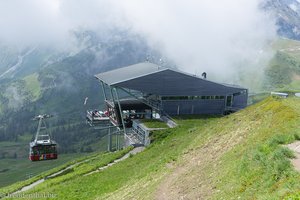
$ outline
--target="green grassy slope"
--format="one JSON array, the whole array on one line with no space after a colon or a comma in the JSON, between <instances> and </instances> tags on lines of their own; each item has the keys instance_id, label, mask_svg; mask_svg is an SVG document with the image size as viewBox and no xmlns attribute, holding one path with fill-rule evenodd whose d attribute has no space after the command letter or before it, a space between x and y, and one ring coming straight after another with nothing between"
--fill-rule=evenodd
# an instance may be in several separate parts
<instances>
[{"instance_id":1,"label":"green grassy slope","mask_svg":"<svg viewBox=\"0 0 300 200\"><path fill-rule=\"evenodd\" d=\"M140 121L147 127L150 128L168 128L168 125L164 122L154 119L144 119Z\"/></svg>"},{"instance_id":2,"label":"green grassy slope","mask_svg":"<svg viewBox=\"0 0 300 200\"><path fill-rule=\"evenodd\" d=\"M100 167L105 166L115 160L121 157L131 150L131 147L120 151L112 153L108 153L100 152L90 154L86 156L74 155L74 157L70 156L65 156L61 159L51 161L35 162L30 165L34 165L41 170L45 169L47 167L52 169L39 174L27 179L27 180L16 183L6 187L0 188L0 197L4 194L10 194L22 188L23 187L35 182L43 178L47 178L47 183L52 185L66 181L71 181L76 177L84 175L97 169ZM61 170L62 170L71 165L75 165L72 168L66 171L61 175L59 175L54 178L49 179L48 176ZM67 158L72 161L67 162L62 165L58 166L57 167L57 163L65 162ZM74 159L75 156L78 159Z\"/></svg>"},{"instance_id":3,"label":"green grassy slope","mask_svg":"<svg viewBox=\"0 0 300 200\"><path fill-rule=\"evenodd\" d=\"M191 119L178 119L179 126L177 128L154 132L152 136L153 143L144 151L101 172L87 176L83 176L75 172L76 176L69 174L52 179L41 184L25 194L47 192L55 195L57 199L178 199L182 198L193 199L201 198L208 199L281 199L299 191L300 191L300 174L293 169L289 160L294 155L282 145L300 138L300 98L279 99L271 97L242 111L222 118L218 117ZM82 164L80 171L91 166ZM99 157L95 162L102 162Z\"/></svg>"},{"instance_id":4,"label":"green grassy slope","mask_svg":"<svg viewBox=\"0 0 300 200\"><path fill-rule=\"evenodd\" d=\"M299 91L300 87L300 42L298 41L286 39L280 39L273 44L273 48L276 52L272 60L270 61L269 66L265 71L266 78L265 83L265 87L268 89L277 89L293 91Z\"/></svg>"},{"instance_id":5,"label":"green grassy slope","mask_svg":"<svg viewBox=\"0 0 300 200\"><path fill-rule=\"evenodd\" d=\"M209 170L217 170L216 176L212 179L216 188L221 191L215 195L218 199L222 197L226 199L231 197L246 199L256 198L261 199L281 199L287 195L300 189L300 185L298 181L300 177L298 173L293 169L288 158L293 158L293 153L281 145L287 144L299 139L300 131L300 114L299 109L300 103L300 99L293 98L284 100L268 100L260 103L251 111L247 117L243 116L239 113L235 118L239 123L243 124L241 134L236 134L237 137L242 137L237 145L221 157L220 161L221 165Z\"/></svg>"},{"instance_id":6,"label":"green grassy slope","mask_svg":"<svg viewBox=\"0 0 300 200\"><path fill-rule=\"evenodd\" d=\"M40 97L41 93L41 89L40 84L38 80L38 74L36 73L34 73L25 77L24 78L26 85L26 89L31 92L32 97L32 101L34 101L38 99Z\"/></svg>"},{"instance_id":7,"label":"green grassy slope","mask_svg":"<svg viewBox=\"0 0 300 200\"><path fill-rule=\"evenodd\" d=\"M1 160L0 169L0 188L9 185L18 181L21 181L26 180L43 172L49 170L53 168L61 165L65 163L74 159L74 157L79 157L83 155L81 154L65 154L59 156L59 159L48 162L47 161L43 162L32 162L27 159L28 158L14 159L3 159Z\"/></svg>"},{"instance_id":8,"label":"green grassy slope","mask_svg":"<svg viewBox=\"0 0 300 200\"><path fill-rule=\"evenodd\" d=\"M81 158L82 156L89 155L91 151L96 152L103 152L107 150L107 138L104 136L100 136L90 135L92 142L87 145L86 141L82 141L82 144L78 143L76 147L78 149L78 153L71 153L65 154L61 153L60 145L58 149L59 155L59 159L47 162L32 162L28 160L29 142L27 142L32 140L32 135L24 135L18 137L18 142L0 142L0 147L2 151L0 153L0 188L14 183L20 181L27 180L31 176L35 176L43 172L53 168L64 164L77 158ZM113 145L116 143L113 141ZM85 148L81 147L85 145Z\"/></svg>"}]
</instances>

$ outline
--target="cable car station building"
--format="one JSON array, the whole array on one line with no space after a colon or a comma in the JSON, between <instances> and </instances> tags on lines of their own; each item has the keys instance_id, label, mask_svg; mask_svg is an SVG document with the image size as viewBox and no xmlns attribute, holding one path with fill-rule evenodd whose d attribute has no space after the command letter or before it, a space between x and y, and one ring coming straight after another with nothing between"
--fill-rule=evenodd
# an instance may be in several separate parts
<instances>
[{"instance_id":1,"label":"cable car station building","mask_svg":"<svg viewBox=\"0 0 300 200\"><path fill-rule=\"evenodd\" d=\"M125 128L132 126L131 119L147 118L151 118L156 115L161 118L178 115L196 115L209 114L213 115L230 113L245 108L247 105L248 93L247 89L236 86L218 83L211 81L173 69L162 67L153 63L145 62L113 70L95 75L95 76L101 83L110 120L113 125Z\"/></svg>"},{"instance_id":2,"label":"cable car station building","mask_svg":"<svg viewBox=\"0 0 300 200\"><path fill-rule=\"evenodd\" d=\"M159 112L166 113L169 115L182 115L205 114L223 114L228 111L236 111L246 107L248 95L247 89L235 86L227 85L214 82L191 75L172 69L161 67L155 64L149 63L141 63L139 64L133 65L102 73L96 75L96 78L100 80L102 84L125 91L137 100L144 102Z\"/></svg>"}]
</instances>

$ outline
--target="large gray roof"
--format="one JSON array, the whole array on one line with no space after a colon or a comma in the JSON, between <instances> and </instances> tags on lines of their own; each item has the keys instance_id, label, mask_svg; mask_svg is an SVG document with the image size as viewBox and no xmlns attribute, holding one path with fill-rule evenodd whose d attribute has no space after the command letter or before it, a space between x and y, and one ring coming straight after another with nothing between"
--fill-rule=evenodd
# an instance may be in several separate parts
<instances>
[{"instance_id":1,"label":"large gray roof","mask_svg":"<svg viewBox=\"0 0 300 200\"><path fill-rule=\"evenodd\" d=\"M148 63L144 62L146 63L140 63L133 65L125 67L120 68L106 72L95 75L98 79L109 85L114 85L118 83L126 81L140 77L144 76L161 71L165 70L167 69L152 63Z\"/></svg>"},{"instance_id":2,"label":"large gray roof","mask_svg":"<svg viewBox=\"0 0 300 200\"><path fill-rule=\"evenodd\" d=\"M135 90L140 91L146 93L155 94L163 96L176 96L211 95L224 95L236 93L246 89L237 86L227 85L214 82L192 75L172 69L161 67L155 64L149 63L140 63L126 67L125 67L102 73L96 75L97 78L103 82L111 86L126 88Z\"/></svg>"}]
</instances>

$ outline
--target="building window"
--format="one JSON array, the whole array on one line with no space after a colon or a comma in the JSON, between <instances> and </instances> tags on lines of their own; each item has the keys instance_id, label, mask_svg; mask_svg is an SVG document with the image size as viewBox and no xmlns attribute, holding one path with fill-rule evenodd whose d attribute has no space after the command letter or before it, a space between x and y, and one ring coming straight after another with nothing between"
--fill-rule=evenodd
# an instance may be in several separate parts
<instances>
[{"instance_id":1,"label":"building window","mask_svg":"<svg viewBox=\"0 0 300 200\"><path fill-rule=\"evenodd\" d=\"M169 101L176 100L221 100L225 98L224 96L165 96L160 98L163 100L168 100L166 101L171 100Z\"/></svg>"}]
</instances>

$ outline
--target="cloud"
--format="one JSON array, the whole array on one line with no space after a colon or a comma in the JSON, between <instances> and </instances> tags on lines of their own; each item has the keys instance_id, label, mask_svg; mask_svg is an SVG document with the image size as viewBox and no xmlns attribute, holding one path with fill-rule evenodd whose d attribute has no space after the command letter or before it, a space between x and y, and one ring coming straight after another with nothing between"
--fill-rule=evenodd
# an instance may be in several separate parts
<instances>
[{"instance_id":1,"label":"cloud","mask_svg":"<svg viewBox=\"0 0 300 200\"><path fill-rule=\"evenodd\" d=\"M91 30L100 32L111 28L113 29L117 23L115 23L116 17L114 17L113 9L110 4L103 0L76 0L76 2L71 0L10 0L8 1L0 1L0 25L1 29L0 34L0 41L7 43L21 46L22 45L35 45L39 44L50 45L63 43L62 46L72 42L71 33L77 30Z\"/></svg>"},{"instance_id":2,"label":"cloud","mask_svg":"<svg viewBox=\"0 0 300 200\"><path fill-rule=\"evenodd\" d=\"M208 72L208 77L220 80L233 81L241 78L239 75L241 70L245 73L254 73L258 76L263 73L263 69L273 54L268 48L276 36L276 28L274 19L270 18L260 7L261 1L257 0L224 0L220 1L200 0L202 1L192 0L183 1L177 0L166 0L162 1L156 0L149 1L131 0L127 0L117 4L134 31L141 33L146 37L151 45L158 49L165 55L176 62L181 69L193 73L200 74L204 71Z\"/></svg>"},{"instance_id":3,"label":"cloud","mask_svg":"<svg viewBox=\"0 0 300 200\"><path fill-rule=\"evenodd\" d=\"M91 30L100 34L107 33L113 29L129 30L146 38L150 46L158 50L166 57L175 62L181 69L190 73L200 74L204 71L208 72L208 77L218 80L235 81L242 79L240 74L251 74L259 77L263 72L264 67L273 53L267 48L276 36L276 28L274 19L270 18L264 11L259 9L260 0L224 0L220 1L202 0L163 0L80 0L10 0L8 1L0 1L0 41L23 44L41 43L47 45L59 44L63 46L69 45L73 42L70 33L75 30Z\"/></svg>"},{"instance_id":4,"label":"cloud","mask_svg":"<svg viewBox=\"0 0 300 200\"><path fill-rule=\"evenodd\" d=\"M32 0L23 1L13 0L8 1L0 1L0 25L1 29L0 36L1 41L9 43L18 44L33 43L37 41L40 42L42 38L44 40L56 38L62 33L67 30L67 28L64 21L60 20L59 14L58 5L56 0L51 1L49 0L42 1ZM63 30L61 31L53 31L55 30ZM61 21L58 23L56 22Z\"/></svg>"}]
</instances>

